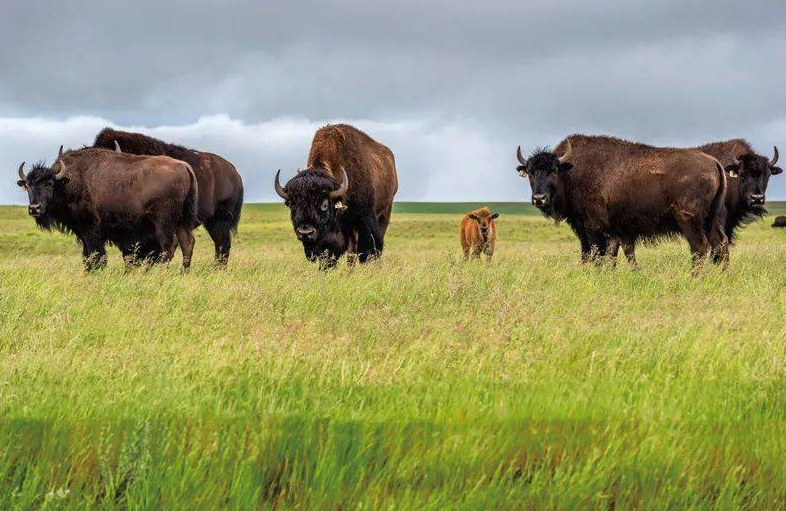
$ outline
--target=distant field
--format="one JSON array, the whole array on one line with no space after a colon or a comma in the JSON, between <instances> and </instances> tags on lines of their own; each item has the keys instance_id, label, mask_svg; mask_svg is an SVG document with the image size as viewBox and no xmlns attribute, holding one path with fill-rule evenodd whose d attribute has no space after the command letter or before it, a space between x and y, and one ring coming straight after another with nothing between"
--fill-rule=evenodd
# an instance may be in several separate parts
<instances>
[{"instance_id":1,"label":"distant field","mask_svg":"<svg viewBox=\"0 0 786 511\"><path fill-rule=\"evenodd\" d=\"M382 261L352 270L343 265L325 274L306 262L281 204L248 205L227 271L212 269L212 244L200 228L192 272L181 275L179 264L125 273L118 251L110 248L109 268L95 274L82 273L79 248L71 237L37 231L22 207L0 207L0 509L7 509L617 509L786 509L786 230L770 229L771 217L747 227L733 251L729 273L710 266L700 278L691 278L687 244L677 241L639 248L640 271L581 266L574 234L522 204L491 204L500 213L498 250L491 264L463 262L458 241L459 214L485 204L401 203L396 205Z\"/></svg>"}]
</instances>

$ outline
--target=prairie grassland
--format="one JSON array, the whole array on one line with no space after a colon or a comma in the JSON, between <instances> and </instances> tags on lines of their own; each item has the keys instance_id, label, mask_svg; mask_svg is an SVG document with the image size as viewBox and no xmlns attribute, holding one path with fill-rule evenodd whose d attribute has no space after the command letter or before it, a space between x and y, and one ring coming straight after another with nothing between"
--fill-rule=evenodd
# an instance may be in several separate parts
<instances>
[{"instance_id":1,"label":"prairie grassland","mask_svg":"<svg viewBox=\"0 0 786 511\"><path fill-rule=\"evenodd\" d=\"M382 260L364 267L321 273L304 259L282 205L247 206L228 271L213 270L211 242L200 228L193 271L182 275L177 265L124 272L119 254L112 248L108 269L94 274L82 273L79 249L70 236L38 232L22 208L0 208L0 509L634 509L774 509L786 507L786 232L769 228L770 218L748 227L733 250L729 273L711 267L692 279L687 244L676 241L639 249L640 271L633 272L622 259L616 270L580 265L577 242L567 227L553 225L524 205L502 205L497 250L493 263L465 263L460 255L457 212L472 209L472 205L398 206Z\"/></svg>"}]
</instances>

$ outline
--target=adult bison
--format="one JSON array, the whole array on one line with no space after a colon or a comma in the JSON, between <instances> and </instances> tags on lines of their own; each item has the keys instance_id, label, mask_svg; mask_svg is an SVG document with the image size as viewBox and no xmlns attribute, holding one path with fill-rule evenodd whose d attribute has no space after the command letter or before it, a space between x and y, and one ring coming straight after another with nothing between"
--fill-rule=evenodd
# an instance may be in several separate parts
<instances>
[{"instance_id":1,"label":"adult bison","mask_svg":"<svg viewBox=\"0 0 786 511\"><path fill-rule=\"evenodd\" d=\"M313 139L305 170L298 172L284 187L280 183L280 170L276 175L274 184L276 191L290 209L291 220L297 237L302 243L306 257L311 261L320 260L323 266L333 266L339 257L346 252L358 255L360 263L381 254L384 246L384 236L391 216L393 201L398 185L394 156L388 148L352 126L339 124L325 126L317 131Z\"/></svg>"},{"instance_id":2,"label":"adult bison","mask_svg":"<svg viewBox=\"0 0 786 511\"><path fill-rule=\"evenodd\" d=\"M678 234L683 234L688 241L695 266L711 249L715 260L721 260L725 252L726 238L718 222L726 187L725 171L714 158L698 150L665 148L658 148L605 136L573 135L560 142L555 151L537 150L528 160L522 156L520 146L517 152L519 175L528 176L532 190L532 201L546 217L567 221L580 240L583 261L605 256L610 238L631 239L649 239Z\"/></svg>"},{"instance_id":3,"label":"adult bison","mask_svg":"<svg viewBox=\"0 0 786 511\"><path fill-rule=\"evenodd\" d=\"M725 141L711 143L695 148L717 159L727 171L727 189L724 204L720 214L721 224L730 243L734 242L738 230L753 221L767 214L764 204L766 191L770 176L781 174L782 168L775 166L778 160L778 150L775 146L772 159L757 154L745 139L733 139ZM619 246L622 245L626 258L635 268L635 239L612 239L609 250L612 259L616 258Z\"/></svg>"},{"instance_id":4,"label":"adult bison","mask_svg":"<svg viewBox=\"0 0 786 511\"><path fill-rule=\"evenodd\" d=\"M237 229L243 203L243 185L241 176L230 162L215 154L197 151L169 143L141 134L105 128L96 137L94 146L109 149L121 148L123 152L141 155L164 155L187 162L192 168L196 176L199 188L198 216L214 242L216 263L222 266L227 263L231 247L231 236Z\"/></svg>"},{"instance_id":5,"label":"adult bison","mask_svg":"<svg viewBox=\"0 0 786 511\"><path fill-rule=\"evenodd\" d=\"M37 163L26 176L23 163L19 166L17 184L28 193L29 201L28 211L40 228L75 234L82 246L84 263L87 271L102 267L106 264L106 242L119 246L128 264L143 250L142 257L162 257L166 260L172 259L177 239L182 247L184 268L189 268L195 239L190 231L198 224L196 209L198 198L198 185L193 171L188 164L168 157L146 157L92 148L63 152L62 146L57 159L51 167Z\"/></svg>"}]
</instances>

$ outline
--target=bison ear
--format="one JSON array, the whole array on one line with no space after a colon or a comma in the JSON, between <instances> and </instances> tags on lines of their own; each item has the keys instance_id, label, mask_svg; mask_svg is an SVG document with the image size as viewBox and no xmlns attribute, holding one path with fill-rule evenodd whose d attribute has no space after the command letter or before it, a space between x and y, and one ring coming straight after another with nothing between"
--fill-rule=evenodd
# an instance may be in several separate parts
<instances>
[{"instance_id":1,"label":"bison ear","mask_svg":"<svg viewBox=\"0 0 786 511\"><path fill-rule=\"evenodd\" d=\"M573 168L573 164L569 163L560 163L558 168L560 172L566 172L572 169Z\"/></svg>"},{"instance_id":2,"label":"bison ear","mask_svg":"<svg viewBox=\"0 0 786 511\"><path fill-rule=\"evenodd\" d=\"M493 219L495 219L499 217L499 213L495 213L493 214L492 214L490 218Z\"/></svg>"},{"instance_id":3,"label":"bison ear","mask_svg":"<svg viewBox=\"0 0 786 511\"><path fill-rule=\"evenodd\" d=\"M783 171L783 169L779 167L775 166L774 166L772 167L771 168L771 175L777 175L782 173Z\"/></svg>"},{"instance_id":4,"label":"bison ear","mask_svg":"<svg viewBox=\"0 0 786 511\"><path fill-rule=\"evenodd\" d=\"M726 166L724 170L732 177L737 177L739 172L740 165L738 164L733 164Z\"/></svg>"},{"instance_id":5,"label":"bison ear","mask_svg":"<svg viewBox=\"0 0 786 511\"><path fill-rule=\"evenodd\" d=\"M26 181L24 180L18 180L17 183L18 186L23 189L26 189Z\"/></svg>"},{"instance_id":6,"label":"bison ear","mask_svg":"<svg viewBox=\"0 0 786 511\"><path fill-rule=\"evenodd\" d=\"M515 169L517 170L520 177L527 177L528 175L527 170L527 166L525 165L520 165Z\"/></svg>"}]
</instances>

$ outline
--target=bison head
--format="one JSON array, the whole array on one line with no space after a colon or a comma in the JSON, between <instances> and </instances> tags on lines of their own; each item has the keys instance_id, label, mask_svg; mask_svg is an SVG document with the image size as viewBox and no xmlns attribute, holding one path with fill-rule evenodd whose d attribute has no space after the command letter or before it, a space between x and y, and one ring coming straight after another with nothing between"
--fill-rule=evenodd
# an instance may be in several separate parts
<instances>
[{"instance_id":1,"label":"bison head","mask_svg":"<svg viewBox=\"0 0 786 511\"><path fill-rule=\"evenodd\" d=\"M780 174L783 170L775 165L778 160L778 149L774 146L774 156L769 160L763 156L748 153L738 156L735 162L727 166L726 170L731 177L737 177L738 198L746 203L749 208L759 208L765 204L765 194L770 176Z\"/></svg>"},{"instance_id":2,"label":"bison head","mask_svg":"<svg viewBox=\"0 0 786 511\"><path fill-rule=\"evenodd\" d=\"M26 176L24 169L24 161L18 168L18 186L27 192L29 200L28 211L29 215L35 218L36 222L40 227L49 228L52 223L51 212L55 207L59 196L62 192L62 187L69 181L65 174L66 166L61 158L63 153L61 145L58 161L51 168L42 163L36 164Z\"/></svg>"},{"instance_id":3,"label":"bison head","mask_svg":"<svg viewBox=\"0 0 786 511\"><path fill-rule=\"evenodd\" d=\"M492 213L486 208L485 208L469 214L470 218L477 223L480 236L483 240L487 240L493 220L499 217L499 213Z\"/></svg>"},{"instance_id":4,"label":"bison head","mask_svg":"<svg viewBox=\"0 0 786 511\"><path fill-rule=\"evenodd\" d=\"M561 157L546 149L537 149L527 160L522 156L521 148L517 148L517 158L520 164L516 169L521 177L529 177L532 193L532 204L539 208L545 215L554 216L556 198L561 188L564 175L574 166L566 161L571 157L572 149L568 140L565 152Z\"/></svg>"},{"instance_id":5,"label":"bison head","mask_svg":"<svg viewBox=\"0 0 786 511\"><path fill-rule=\"evenodd\" d=\"M280 171L275 175L275 188L279 196L283 198L286 206L290 209L290 216L296 236L302 243L306 257L311 261L321 260L324 265L332 266L347 249L348 241L341 228L340 218L346 208L345 203L349 184L346 172L342 169L343 179L340 184L328 171L321 169L309 169L298 173L282 188L279 178Z\"/></svg>"}]
</instances>

